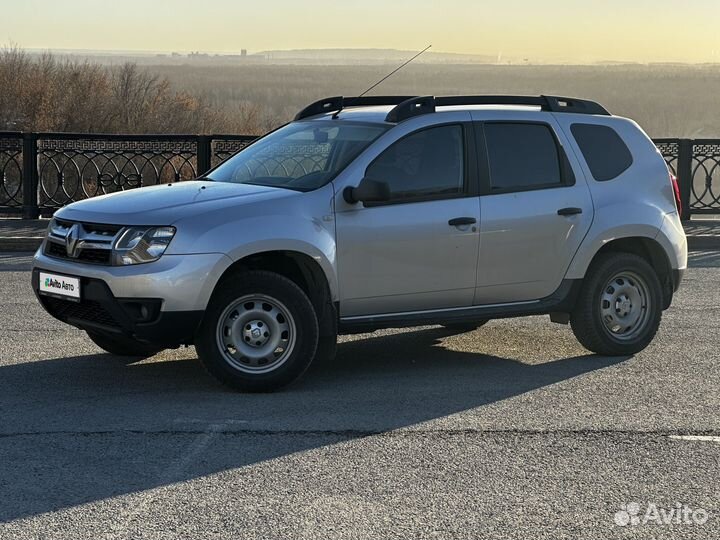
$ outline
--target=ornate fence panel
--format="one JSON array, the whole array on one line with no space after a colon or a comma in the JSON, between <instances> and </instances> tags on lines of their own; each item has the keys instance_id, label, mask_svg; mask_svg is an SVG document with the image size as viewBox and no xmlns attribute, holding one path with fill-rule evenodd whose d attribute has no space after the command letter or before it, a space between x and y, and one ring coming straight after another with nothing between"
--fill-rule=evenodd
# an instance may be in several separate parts
<instances>
[{"instance_id":1,"label":"ornate fence panel","mask_svg":"<svg viewBox=\"0 0 720 540\"><path fill-rule=\"evenodd\" d=\"M37 147L38 185L39 207L46 209L55 209L72 202L95 196L138 187L191 179L197 176L197 137L189 136L117 136L45 134L38 137Z\"/></svg>"},{"instance_id":2,"label":"ornate fence panel","mask_svg":"<svg viewBox=\"0 0 720 540\"><path fill-rule=\"evenodd\" d=\"M217 135L211 137L211 166L214 167L234 154L249 145L257 137L251 136L239 135L235 136L225 135Z\"/></svg>"},{"instance_id":3,"label":"ornate fence panel","mask_svg":"<svg viewBox=\"0 0 720 540\"><path fill-rule=\"evenodd\" d=\"M683 217L687 218L693 214L720 214L720 139L659 139L655 142L672 172L678 178L683 204Z\"/></svg>"},{"instance_id":4,"label":"ornate fence panel","mask_svg":"<svg viewBox=\"0 0 720 540\"><path fill-rule=\"evenodd\" d=\"M692 145L692 161L690 207L691 213L720 213L720 140L693 140Z\"/></svg>"},{"instance_id":5,"label":"ornate fence panel","mask_svg":"<svg viewBox=\"0 0 720 540\"><path fill-rule=\"evenodd\" d=\"M95 196L133 188L186 180L198 177L252 142L257 137L245 135L119 135L52 133L28 133L0 132L0 213L21 214L27 218L34 218L41 214L48 215L64 205Z\"/></svg>"},{"instance_id":6,"label":"ornate fence panel","mask_svg":"<svg viewBox=\"0 0 720 540\"><path fill-rule=\"evenodd\" d=\"M680 140L678 139L659 139L654 141L659 150L669 167L672 173L676 176L678 175L678 163Z\"/></svg>"},{"instance_id":7,"label":"ornate fence panel","mask_svg":"<svg viewBox=\"0 0 720 540\"><path fill-rule=\"evenodd\" d=\"M0 133L0 211L19 211L23 204L23 138L21 133Z\"/></svg>"}]
</instances>

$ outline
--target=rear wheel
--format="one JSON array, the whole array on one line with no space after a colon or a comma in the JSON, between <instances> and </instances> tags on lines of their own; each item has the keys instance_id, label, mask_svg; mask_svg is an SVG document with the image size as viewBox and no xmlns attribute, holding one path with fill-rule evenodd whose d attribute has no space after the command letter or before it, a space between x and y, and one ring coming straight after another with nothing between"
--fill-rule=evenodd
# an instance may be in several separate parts
<instances>
[{"instance_id":1,"label":"rear wheel","mask_svg":"<svg viewBox=\"0 0 720 540\"><path fill-rule=\"evenodd\" d=\"M585 279L575 309L571 314L570 322L575 335L583 346L596 353L606 355L628 355L640 352L652 341L658 329L662 315L662 289L657 275L651 266L641 257L628 253L610 253L599 256Z\"/></svg>"},{"instance_id":2,"label":"rear wheel","mask_svg":"<svg viewBox=\"0 0 720 540\"><path fill-rule=\"evenodd\" d=\"M249 271L237 274L219 284L210 302L197 335L196 348L199 357L208 371L224 384L239 390L253 392L264 392L276 390L292 382L301 376L313 360L318 342L318 321L310 300L294 282L275 273L264 271Z\"/></svg>"},{"instance_id":3,"label":"rear wheel","mask_svg":"<svg viewBox=\"0 0 720 540\"><path fill-rule=\"evenodd\" d=\"M125 357L131 361L137 361L155 355L163 349L133 339L126 336L109 334L88 330L86 332L89 338L99 347L111 354Z\"/></svg>"}]
</instances>

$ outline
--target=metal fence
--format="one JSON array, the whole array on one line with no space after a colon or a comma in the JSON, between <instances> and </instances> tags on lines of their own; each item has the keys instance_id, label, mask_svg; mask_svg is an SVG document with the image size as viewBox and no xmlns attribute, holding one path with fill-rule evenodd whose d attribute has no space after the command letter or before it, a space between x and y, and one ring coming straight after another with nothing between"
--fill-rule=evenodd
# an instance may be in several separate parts
<instances>
[{"instance_id":1,"label":"metal fence","mask_svg":"<svg viewBox=\"0 0 720 540\"><path fill-rule=\"evenodd\" d=\"M251 142L256 137L243 135L119 135L0 132L0 214L18 214L28 218L51 214L65 204L94 196L137 187L186 180L199 176ZM657 139L655 142L673 173L678 177L685 220L694 214L720 214L720 139Z\"/></svg>"},{"instance_id":2,"label":"metal fence","mask_svg":"<svg viewBox=\"0 0 720 540\"><path fill-rule=\"evenodd\" d=\"M120 135L0 132L0 214L19 214L28 219L51 214L57 209L68 203L95 196L138 187L192 179L202 174L251 142L256 137L241 135Z\"/></svg>"},{"instance_id":3,"label":"metal fence","mask_svg":"<svg viewBox=\"0 0 720 540\"><path fill-rule=\"evenodd\" d=\"M654 141L671 169L678 179L683 207L682 216L687 219L693 214L720 214L720 139L658 139Z\"/></svg>"}]
</instances>

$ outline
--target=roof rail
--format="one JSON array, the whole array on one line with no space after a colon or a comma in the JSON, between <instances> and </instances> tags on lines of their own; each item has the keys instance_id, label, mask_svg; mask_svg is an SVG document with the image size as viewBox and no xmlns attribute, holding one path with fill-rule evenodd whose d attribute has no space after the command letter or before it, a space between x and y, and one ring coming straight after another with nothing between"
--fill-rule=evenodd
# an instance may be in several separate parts
<instances>
[{"instance_id":1,"label":"roof rail","mask_svg":"<svg viewBox=\"0 0 720 540\"><path fill-rule=\"evenodd\" d=\"M385 121L396 123L415 116L435 112L436 106L491 105L512 105L539 106L543 111L602 115L609 116L610 114L605 108L596 102L582 99L556 96L546 96L480 95L478 96L447 96L443 97L423 96L380 96L348 97L338 96L325 98L312 103L297 113L294 119L299 120L315 115L333 112L338 113L346 107L393 105L394 107L387 115Z\"/></svg>"},{"instance_id":2,"label":"roof rail","mask_svg":"<svg viewBox=\"0 0 720 540\"><path fill-rule=\"evenodd\" d=\"M391 105L395 106L407 100L412 98L412 96L378 96L350 97L336 96L322 99L310 104L297 113L294 120L298 120L320 114L332 112L340 112L344 107L359 106L374 106Z\"/></svg>"},{"instance_id":3,"label":"roof rail","mask_svg":"<svg viewBox=\"0 0 720 540\"><path fill-rule=\"evenodd\" d=\"M603 115L609 116L610 114L606 109L596 102L581 99L553 96L519 96L505 95L493 96L485 95L483 96L457 96L435 97L429 96L412 98L398 105L387 114L386 121L395 123L417 115L435 112L435 108L439 106L487 105L514 105L537 106L545 111Z\"/></svg>"},{"instance_id":4,"label":"roof rail","mask_svg":"<svg viewBox=\"0 0 720 540\"><path fill-rule=\"evenodd\" d=\"M418 96L406 100L395 106L386 116L385 121L388 122L396 123L411 117L435 112L436 100L435 96Z\"/></svg>"},{"instance_id":5,"label":"roof rail","mask_svg":"<svg viewBox=\"0 0 720 540\"><path fill-rule=\"evenodd\" d=\"M563 112L612 116L602 105L594 101L569 97L549 96L544 95L540 97L547 101L549 110L553 112Z\"/></svg>"}]
</instances>

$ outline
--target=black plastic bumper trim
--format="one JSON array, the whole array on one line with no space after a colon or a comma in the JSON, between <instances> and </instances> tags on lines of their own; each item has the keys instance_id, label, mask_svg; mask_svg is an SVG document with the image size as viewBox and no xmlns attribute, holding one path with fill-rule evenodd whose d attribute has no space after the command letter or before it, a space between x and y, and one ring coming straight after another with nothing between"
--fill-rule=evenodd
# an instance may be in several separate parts
<instances>
[{"instance_id":1,"label":"black plastic bumper trim","mask_svg":"<svg viewBox=\"0 0 720 540\"><path fill-rule=\"evenodd\" d=\"M684 269L682 270L674 269L672 273L673 275L673 292L677 292L684 276L685 271Z\"/></svg>"},{"instance_id":2,"label":"black plastic bumper trim","mask_svg":"<svg viewBox=\"0 0 720 540\"><path fill-rule=\"evenodd\" d=\"M195 333L203 317L204 311L179 311L165 312L161 311L162 299L154 298L116 298L103 280L93 278L81 277L81 299L79 303L56 297L50 297L39 293L39 272L48 270L34 268L32 274L32 287L40 303L49 314L61 321L85 330L90 329L103 332L118 333L155 345L170 347L193 343ZM147 315L144 319L137 306L145 306ZM65 301L74 305L63 304Z\"/></svg>"}]
</instances>

